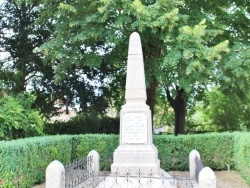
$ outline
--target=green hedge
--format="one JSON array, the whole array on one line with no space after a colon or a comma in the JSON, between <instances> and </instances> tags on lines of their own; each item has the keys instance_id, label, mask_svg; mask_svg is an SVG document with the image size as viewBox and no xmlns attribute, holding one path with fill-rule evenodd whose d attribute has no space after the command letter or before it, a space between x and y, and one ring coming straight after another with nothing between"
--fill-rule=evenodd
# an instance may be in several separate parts
<instances>
[{"instance_id":1,"label":"green hedge","mask_svg":"<svg viewBox=\"0 0 250 188\"><path fill-rule=\"evenodd\" d=\"M49 122L44 125L44 130L43 130L46 135L54 135L61 134L59 135L65 134L69 135L80 134L96 134L100 133L109 134L119 134L119 118L112 118L104 116L100 117L99 117L95 114L78 114L77 116L72 118L68 121L64 122L64 121Z\"/></svg>"},{"instance_id":2,"label":"green hedge","mask_svg":"<svg viewBox=\"0 0 250 188\"><path fill-rule=\"evenodd\" d=\"M14 181L22 182L22 186L18 187L30 187L27 185L30 185L44 181L46 166L52 161L56 159L65 164L69 163L73 159L79 158L87 155L93 149L97 151L100 155L100 166L101 170L109 170L112 163L113 153L119 144L119 135L85 134L87 135L76 135L50 136L33 138L4 142L0 142L0 179L4 180L11 179L9 176L18 177L18 179L14 177ZM250 133L221 133L219 134L185 135L175 137L175 136L164 135L154 136L154 145L158 148L159 158L161 162L161 167L167 171L170 170L188 170L188 159L189 153L193 148L198 150L205 165L210 167L214 170L220 170L227 169L228 164L232 169L235 167L249 183L250 153L250 140L249 142Z\"/></svg>"},{"instance_id":3,"label":"green hedge","mask_svg":"<svg viewBox=\"0 0 250 188\"><path fill-rule=\"evenodd\" d=\"M56 159L65 163L69 163L71 159L71 151L72 149L71 136L54 136L52 137L41 137L25 139L21 139L17 140L4 142L5 141L0 141L0 179L2 179L7 188L12 186L6 186L13 183L16 185L12 187L21 187L25 188L30 187L35 183L44 182L45 171L48 164L52 161ZM10 179L12 182L7 182L6 179ZM1 186L4 187L4 185Z\"/></svg>"},{"instance_id":4,"label":"green hedge","mask_svg":"<svg viewBox=\"0 0 250 188\"><path fill-rule=\"evenodd\" d=\"M248 133L239 133L235 135L234 155L235 165L235 169L240 172L241 176L245 179L246 179L248 184L250 185L250 134Z\"/></svg>"},{"instance_id":5,"label":"green hedge","mask_svg":"<svg viewBox=\"0 0 250 188\"><path fill-rule=\"evenodd\" d=\"M110 165L112 164L113 154L114 150L118 147L119 143L119 136L117 135L103 135L105 134L100 135L96 135L86 134L88 135L83 135L75 136L73 139L74 145L73 154L74 158L79 158L83 156L87 156L87 155L91 150L95 150L99 153L100 157L100 169L103 170L110 170Z\"/></svg>"},{"instance_id":6,"label":"green hedge","mask_svg":"<svg viewBox=\"0 0 250 188\"><path fill-rule=\"evenodd\" d=\"M219 133L215 134L210 134L192 135L170 136L167 135L157 136L154 137L154 143L158 150L159 156L161 163L161 168L167 170L188 170L188 161L190 151L194 149L198 150L201 156L202 161L205 165L210 167L215 170L222 170L227 168L226 164L229 164L232 168L234 163L233 156L233 148L234 138L233 134L228 133L224 133L220 134Z\"/></svg>"}]
</instances>

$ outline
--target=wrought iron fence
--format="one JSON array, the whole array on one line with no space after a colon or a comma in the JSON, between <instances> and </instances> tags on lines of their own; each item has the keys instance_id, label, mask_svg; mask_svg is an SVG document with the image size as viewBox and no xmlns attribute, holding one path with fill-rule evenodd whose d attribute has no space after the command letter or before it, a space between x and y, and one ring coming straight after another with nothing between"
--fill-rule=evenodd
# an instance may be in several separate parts
<instances>
[{"instance_id":1,"label":"wrought iron fence","mask_svg":"<svg viewBox=\"0 0 250 188\"><path fill-rule=\"evenodd\" d=\"M65 179L65 187L67 188L71 188L78 187L85 182L94 176L92 169L92 166L91 166L93 158L92 156L89 156L87 157L73 160L70 164L66 165L65 166L65 172L63 175L63 176Z\"/></svg>"},{"instance_id":2,"label":"wrought iron fence","mask_svg":"<svg viewBox=\"0 0 250 188\"><path fill-rule=\"evenodd\" d=\"M161 170L160 176L155 176L151 173L147 174L143 174L140 169L132 176L130 171L124 174L120 174L119 170L112 174L109 174L109 172L101 172L98 176L92 173L88 175L86 170L85 175L81 174L81 178L77 177L76 172L74 173L67 174L68 169L71 169L71 171L78 171L79 167L75 168L79 162L73 162L74 165L70 165L66 172L66 176L65 187L68 188L151 188L155 187L164 188L168 188L172 187L179 188L192 188L197 187L195 181L189 178L189 172L174 172L174 171L167 173ZM73 178L69 177L70 174L74 176Z\"/></svg>"},{"instance_id":3,"label":"wrought iron fence","mask_svg":"<svg viewBox=\"0 0 250 188\"><path fill-rule=\"evenodd\" d=\"M139 168L136 173L132 173L129 171L123 174L120 173L118 168L115 173L111 174L108 172L99 172L99 174L95 174L92 168L93 156L89 156L79 159L75 159L69 164L65 166L65 171L63 174L65 184L65 188L127 188L151 188L155 187L164 188L169 188L173 187L178 188L193 188L197 187L197 182L189 177L189 171L171 171L167 173L161 169L160 175L158 176L153 175L153 173L144 174ZM203 167L201 161L197 160L198 158L195 160L200 164L196 165L199 172Z\"/></svg>"}]
</instances>

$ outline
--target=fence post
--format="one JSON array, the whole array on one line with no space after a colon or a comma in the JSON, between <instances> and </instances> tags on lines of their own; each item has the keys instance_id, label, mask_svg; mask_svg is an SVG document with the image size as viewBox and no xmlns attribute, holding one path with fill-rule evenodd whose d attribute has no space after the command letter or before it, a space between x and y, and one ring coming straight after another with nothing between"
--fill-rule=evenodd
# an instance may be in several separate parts
<instances>
[{"instance_id":1,"label":"fence post","mask_svg":"<svg viewBox=\"0 0 250 188\"><path fill-rule=\"evenodd\" d=\"M191 151L189 155L189 164L190 178L195 179L196 175L196 164L195 160L196 156L200 161L200 155L198 151L194 149L194 150Z\"/></svg>"},{"instance_id":2,"label":"fence post","mask_svg":"<svg viewBox=\"0 0 250 188\"><path fill-rule=\"evenodd\" d=\"M210 167L204 167L199 174L199 188L216 188L216 177L213 171Z\"/></svg>"},{"instance_id":3,"label":"fence post","mask_svg":"<svg viewBox=\"0 0 250 188\"><path fill-rule=\"evenodd\" d=\"M62 163L56 160L52 161L47 167L46 172L46 188L65 188L65 169Z\"/></svg>"},{"instance_id":4,"label":"fence post","mask_svg":"<svg viewBox=\"0 0 250 188\"><path fill-rule=\"evenodd\" d=\"M94 175L97 176L99 173L99 157L100 159L98 152L94 150L93 150L91 151L90 151L87 157L87 168L88 176L90 177Z\"/></svg>"}]
</instances>

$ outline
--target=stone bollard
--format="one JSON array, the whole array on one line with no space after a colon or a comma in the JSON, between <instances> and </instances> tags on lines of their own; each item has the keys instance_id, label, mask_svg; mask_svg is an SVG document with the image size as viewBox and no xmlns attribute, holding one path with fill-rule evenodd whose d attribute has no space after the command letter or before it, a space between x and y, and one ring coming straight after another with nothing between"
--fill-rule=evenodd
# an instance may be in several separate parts
<instances>
[{"instance_id":1,"label":"stone bollard","mask_svg":"<svg viewBox=\"0 0 250 188\"><path fill-rule=\"evenodd\" d=\"M55 160L49 164L46 170L46 188L65 188L65 169L62 163L56 160Z\"/></svg>"},{"instance_id":2,"label":"stone bollard","mask_svg":"<svg viewBox=\"0 0 250 188\"><path fill-rule=\"evenodd\" d=\"M190 178L195 179L196 175L196 165L195 160L196 156L200 161L200 155L198 151L194 149L194 150L191 151L189 155L189 164Z\"/></svg>"},{"instance_id":3,"label":"stone bollard","mask_svg":"<svg viewBox=\"0 0 250 188\"><path fill-rule=\"evenodd\" d=\"M216 177L212 169L208 167L204 167L199 174L199 188L216 188Z\"/></svg>"},{"instance_id":4,"label":"stone bollard","mask_svg":"<svg viewBox=\"0 0 250 188\"><path fill-rule=\"evenodd\" d=\"M96 176L99 174L99 155L97 151L93 150L91 151L90 151L87 157L87 167L88 175L89 177Z\"/></svg>"}]
</instances>

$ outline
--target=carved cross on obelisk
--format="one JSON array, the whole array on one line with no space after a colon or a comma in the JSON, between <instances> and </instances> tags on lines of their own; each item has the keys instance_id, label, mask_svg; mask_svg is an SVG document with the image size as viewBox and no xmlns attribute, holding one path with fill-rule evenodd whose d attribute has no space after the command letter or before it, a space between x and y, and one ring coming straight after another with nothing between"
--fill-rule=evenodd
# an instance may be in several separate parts
<instances>
[{"instance_id":1,"label":"carved cross on obelisk","mask_svg":"<svg viewBox=\"0 0 250 188\"><path fill-rule=\"evenodd\" d=\"M122 106L120 114L120 142L119 146L115 151L113 157L113 163L111 166L111 174L115 174L117 172L121 174L124 174L129 172L132 176L137 174L139 172L145 175L151 174L154 176L159 176L160 164L158 157L158 152L156 148L153 144L152 137L152 123L151 112L148 105L146 105L146 89L144 67L143 56L140 37L138 33L135 32L131 34L129 42L128 59L127 67L126 88L125 96L126 100L126 104Z\"/></svg>"}]
</instances>

